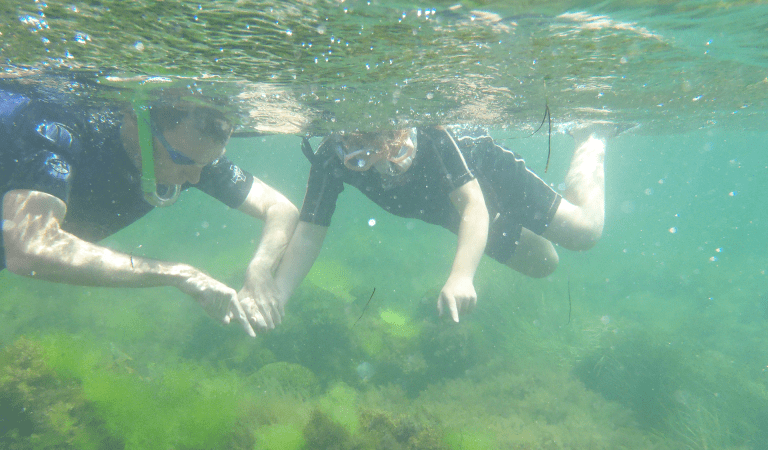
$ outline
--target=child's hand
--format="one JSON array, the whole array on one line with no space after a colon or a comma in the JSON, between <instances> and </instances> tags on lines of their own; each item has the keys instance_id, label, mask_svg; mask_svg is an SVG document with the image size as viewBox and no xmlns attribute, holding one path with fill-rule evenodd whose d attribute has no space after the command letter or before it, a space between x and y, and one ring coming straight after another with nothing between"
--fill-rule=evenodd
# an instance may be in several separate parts
<instances>
[{"instance_id":1,"label":"child's hand","mask_svg":"<svg viewBox=\"0 0 768 450\"><path fill-rule=\"evenodd\" d=\"M438 301L438 307L439 315L442 316L445 307L450 311L451 317L454 322L459 322L459 314L470 313L477 303L477 297L473 283L472 278L468 277L450 277L442 289Z\"/></svg>"}]
</instances>

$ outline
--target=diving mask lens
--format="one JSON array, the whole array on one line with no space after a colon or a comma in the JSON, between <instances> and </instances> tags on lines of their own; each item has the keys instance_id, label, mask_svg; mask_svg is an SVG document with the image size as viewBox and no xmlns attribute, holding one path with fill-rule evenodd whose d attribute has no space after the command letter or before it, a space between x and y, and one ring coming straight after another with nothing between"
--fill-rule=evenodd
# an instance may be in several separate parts
<instances>
[{"instance_id":1,"label":"diving mask lens","mask_svg":"<svg viewBox=\"0 0 768 450\"><path fill-rule=\"evenodd\" d=\"M365 171L369 169L379 160L381 159L375 150L371 148L363 148L346 154L343 161L345 166L346 167L351 170L358 171Z\"/></svg>"},{"instance_id":2,"label":"diving mask lens","mask_svg":"<svg viewBox=\"0 0 768 450\"><path fill-rule=\"evenodd\" d=\"M387 159L398 167L403 171L407 170L411 163L415 154L416 146L416 130L412 129L406 137L405 140L400 147L398 153L394 156Z\"/></svg>"},{"instance_id":3,"label":"diving mask lens","mask_svg":"<svg viewBox=\"0 0 768 450\"><path fill-rule=\"evenodd\" d=\"M398 154L393 158L391 159L396 160L398 160L402 158L406 157L409 152L409 147L405 145L402 145L399 150Z\"/></svg>"}]
</instances>

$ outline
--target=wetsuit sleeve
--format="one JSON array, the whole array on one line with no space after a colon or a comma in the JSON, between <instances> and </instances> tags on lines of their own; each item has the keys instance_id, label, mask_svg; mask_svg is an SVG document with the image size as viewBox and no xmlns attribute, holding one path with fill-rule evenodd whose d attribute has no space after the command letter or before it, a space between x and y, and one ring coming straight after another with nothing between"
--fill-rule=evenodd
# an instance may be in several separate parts
<instances>
[{"instance_id":1,"label":"wetsuit sleeve","mask_svg":"<svg viewBox=\"0 0 768 450\"><path fill-rule=\"evenodd\" d=\"M343 169L341 163L336 156L321 147L318 151L317 156L313 162L307 184L307 188L300 216L301 221L328 227L335 209L337 198L344 188L342 177Z\"/></svg>"},{"instance_id":2,"label":"wetsuit sleeve","mask_svg":"<svg viewBox=\"0 0 768 450\"><path fill-rule=\"evenodd\" d=\"M237 208L242 205L251 189L254 177L249 173L243 170L223 156L222 158L203 168L201 174L199 183L193 186L198 189L215 198L232 208Z\"/></svg>"},{"instance_id":3,"label":"wetsuit sleeve","mask_svg":"<svg viewBox=\"0 0 768 450\"><path fill-rule=\"evenodd\" d=\"M444 179L448 192L451 192L467 183L475 178L457 144L451 135L444 129L440 127L425 129L423 136L432 144L436 154L439 167Z\"/></svg>"}]
</instances>

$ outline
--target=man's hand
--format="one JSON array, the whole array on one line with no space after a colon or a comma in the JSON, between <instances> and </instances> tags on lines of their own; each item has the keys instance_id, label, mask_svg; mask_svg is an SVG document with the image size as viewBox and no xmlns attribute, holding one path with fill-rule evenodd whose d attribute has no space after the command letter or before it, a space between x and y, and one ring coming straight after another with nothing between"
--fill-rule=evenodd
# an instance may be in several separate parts
<instances>
[{"instance_id":1,"label":"man's hand","mask_svg":"<svg viewBox=\"0 0 768 450\"><path fill-rule=\"evenodd\" d=\"M260 271L249 271L249 275L244 286L238 293L238 298L243 308L250 323L257 325L259 330L267 331L275 328L275 326L280 324L284 313L283 303L279 300L277 287L274 279L268 271L264 272Z\"/></svg>"},{"instance_id":2,"label":"man's hand","mask_svg":"<svg viewBox=\"0 0 768 450\"><path fill-rule=\"evenodd\" d=\"M239 321L245 330L251 337L255 337L256 335L249 322L248 317L244 311L238 299L238 296L235 290L212 278L199 271L194 270L193 274L184 280L179 285L179 289L192 297L196 299L210 317L224 324L229 324L232 319Z\"/></svg>"},{"instance_id":3,"label":"man's hand","mask_svg":"<svg viewBox=\"0 0 768 450\"><path fill-rule=\"evenodd\" d=\"M473 282L471 277L450 277L442 289L438 301L438 307L439 315L442 316L445 308L449 310L451 317L454 322L459 322L459 313L465 314L471 312L474 308L477 302L477 297Z\"/></svg>"}]
</instances>

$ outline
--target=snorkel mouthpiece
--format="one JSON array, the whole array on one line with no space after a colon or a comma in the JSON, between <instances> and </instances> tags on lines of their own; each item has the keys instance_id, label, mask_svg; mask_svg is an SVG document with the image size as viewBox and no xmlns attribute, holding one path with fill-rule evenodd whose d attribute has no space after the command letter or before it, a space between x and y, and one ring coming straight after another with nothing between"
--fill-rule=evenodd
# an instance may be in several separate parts
<instances>
[{"instance_id":1,"label":"snorkel mouthpiece","mask_svg":"<svg viewBox=\"0 0 768 450\"><path fill-rule=\"evenodd\" d=\"M157 184L154 185L154 190L150 192L144 191L144 199L153 206L160 207L170 206L172 204L178 199L181 191L181 186L177 184L171 185L163 185L166 189L165 195L160 195L157 191Z\"/></svg>"},{"instance_id":2,"label":"snorkel mouthpiece","mask_svg":"<svg viewBox=\"0 0 768 450\"><path fill-rule=\"evenodd\" d=\"M133 102L133 108L136 115L138 136L141 153L141 187L145 201L154 206L159 207L163 207L171 205L178 199L181 189L180 185L167 186L165 195L158 194L158 187L155 176L154 169L154 150L153 137L151 129L151 120L149 108L145 103L135 99Z\"/></svg>"}]
</instances>

